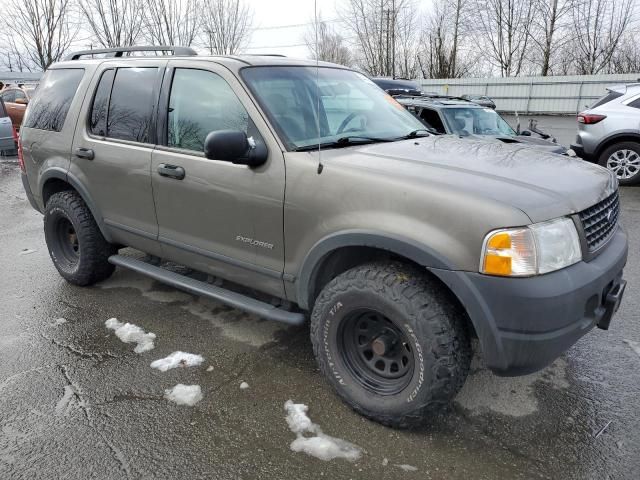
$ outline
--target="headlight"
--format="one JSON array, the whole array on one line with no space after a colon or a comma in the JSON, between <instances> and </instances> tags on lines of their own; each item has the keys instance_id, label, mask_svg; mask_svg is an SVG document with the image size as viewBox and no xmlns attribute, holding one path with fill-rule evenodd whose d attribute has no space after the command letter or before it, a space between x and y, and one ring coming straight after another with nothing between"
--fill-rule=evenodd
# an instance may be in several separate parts
<instances>
[{"instance_id":1,"label":"headlight","mask_svg":"<svg viewBox=\"0 0 640 480\"><path fill-rule=\"evenodd\" d=\"M502 276L531 276L551 272L579 262L582 258L580 243L576 229L572 220L566 217L519 228L497 230L489 233L485 238L480 267L480 273Z\"/></svg>"}]
</instances>

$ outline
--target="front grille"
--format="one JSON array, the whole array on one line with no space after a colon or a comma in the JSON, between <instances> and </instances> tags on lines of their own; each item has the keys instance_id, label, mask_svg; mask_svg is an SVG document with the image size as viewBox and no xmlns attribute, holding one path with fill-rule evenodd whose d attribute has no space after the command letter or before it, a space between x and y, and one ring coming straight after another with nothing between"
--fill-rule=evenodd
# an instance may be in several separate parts
<instances>
[{"instance_id":1,"label":"front grille","mask_svg":"<svg viewBox=\"0 0 640 480\"><path fill-rule=\"evenodd\" d=\"M589 253L593 253L601 247L608 241L615 231L617 225L620 207L619 201L618 190L610 196L598 203L586 209L579 213L579 217L582 223Z\"/></svg>"}]
</instances>

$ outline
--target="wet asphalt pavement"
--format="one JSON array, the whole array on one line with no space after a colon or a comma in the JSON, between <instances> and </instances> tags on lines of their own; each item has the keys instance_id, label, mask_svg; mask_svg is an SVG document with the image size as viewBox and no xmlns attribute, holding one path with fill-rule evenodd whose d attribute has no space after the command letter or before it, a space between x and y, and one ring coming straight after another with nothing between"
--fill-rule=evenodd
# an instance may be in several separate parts
<instances>
[{"instance_id":1,"label":"wet asphalt pavement","mask_svg":"<svg viewBox=\"0 0 640 480\"><path fill-rule=\"evenodd\" d=\"M315 366L306 326L294 328L266 321L181 292L122 269L100 285L88 288L70 286L58 275L49 258L42 232L42 217L28 205L15 164L0 163L0 479L118 479L122 478L293 479L492 479L541 478L564 479L637 479L640 475L640 355L624 341L640 342L638 287L640 283L640 188L622 189L623 222L630 236L630 256L625 275L628 285L625 299L609 331L594 330L549 368L537 374L513 379L497 378L486 371L477 357L470 377L449 414L416 431L397 431L369 422L353 412L334 395ZM287 427L283 405L289 399L308 405L310 418L328 434L359 445L365 453L356 463L336 459L326 462L289 449L295 437ZM133 345L121 343L103 324L112 316L156 334L155 349L142 354L133 353ZM206 357L203 366L176 369L163 373L149 367L150 362L179 349ZM163 399L163 391L179 383L200 385L205 398L194 407L178 406ZM243 380L250 385L245 391L238 387ZM58 317L68 321L56 326Z\"/></svg>"}]
</instances>

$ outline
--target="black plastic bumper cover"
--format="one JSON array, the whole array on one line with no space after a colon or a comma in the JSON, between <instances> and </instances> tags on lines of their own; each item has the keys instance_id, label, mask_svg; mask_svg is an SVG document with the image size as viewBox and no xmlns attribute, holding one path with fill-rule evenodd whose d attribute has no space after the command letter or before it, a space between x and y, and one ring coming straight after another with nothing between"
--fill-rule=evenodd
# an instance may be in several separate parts
<instances>
[{"instance_id":1,"label":"black plastic bumper cover","mask_svg":"<svg viewBox=\"0 0 640 480\"><path fill-rule=\"evenodd\" d=\"M597 324L602 328L608 328L612 315L618 307L626 284L622 279L622 270L626 263L628 250L626 234L620 227L608 244L598 256L589 262L582 262L555 272L535 277L523 278L511 278L495 277L473 273L431 269L458 297L466 309L473 323L479 338L487 366L500 375L511 376L527 374L538 370L548 365Z\"/></svg>"}]
</instances>

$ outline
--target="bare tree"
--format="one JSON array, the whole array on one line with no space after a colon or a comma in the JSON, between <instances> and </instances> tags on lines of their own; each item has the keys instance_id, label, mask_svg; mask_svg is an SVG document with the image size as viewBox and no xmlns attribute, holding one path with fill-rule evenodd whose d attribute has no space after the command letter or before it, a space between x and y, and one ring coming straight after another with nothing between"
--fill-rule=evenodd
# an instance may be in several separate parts
<instances>
[{"instance_id":1,"label":"bare tree","mask_svg":"<svg viewBox=\"0 0 640 480\"><path fill-rule=\"evenodd\" d=\"M202 11L203 15L202 22L202 28L205 43L211 54L226 55L236 54L245 47L250 39L253 20L253 11L249 5L242 0L203 0Z\"/></svg>"},{"instance_id":2,"label":"bare tree","mask_svg":"<svg viewBox=\"0 0 640 480\"><path fill-rule=\"evenodd\" d=\"M143 8L143 3L136 0L79 0L80 10L93 37L100 47L133 46L140 36L143 26L141 19Z\"/></svg>"},{"instance_id":3,"label":"bare tree","mask_svg":"<svg viewBox=\"0 0 640 480\"><path fill-rule=\"evenodd\" d=\"M577 0L533 0L534 13L528 27L531 41L535 51L536 61L540 66L540 75L545 76L551 74L552 61L558 49L565 48L568 40L569 26L571 13Z\"/></svg>"},{"instance_id":4,"label":"bare tree","mask_svg":"<svg viewBox=\"0 0 640 480\"><path fill-rule=\"evenodd\" d=\"M611 60L611 64L609 69L610 73L623 74L636 73L640 72L640 49L635 39L635 35L626 35L624 39L620 42L619 47L614 53Z\"/></svg>"},{"instance_id":5,"label":"bare tree","mask_svg":"<svg viewBox=\"0 0 640 480\"><path fill-rule=\"evenodd\" d=\"M422 34L422 43L420 59L420 67L425 78L457 78L469 73L471 64L469 57L463 60L460 57L460 50L467 31L466 25L468 0L438 0L434 2L433 9L427 17Z\"/></svg>"},{"instance_id":6,"label":"bare tree","mask_svg":"<svg viewBox=\"0 0 640 480\"><path fill-rule=\"evenodd\" d=\"M319 18L317 22L312 22L304 37L306 43L312 58L320 60L344 65L351 66L353 62L353 57L342 36L328 23L323 21Z\"/></svg>"},{"instance_id":7,"label":"bare tree","mask_svg":"<svg viewBox=\"0 0 640 480\"><path fill-rule=\"evenodd\" d=\"M145 0L145 9L144 13L145 27L149 41L157 45L172 45L191 46L195 40L200 26L201 7L200 0Z\"/></svg>"},{"instance_id":8,"label":"bare tree","mask_svg":"<svg viewBox=\"0 0 640 480\"><path fill-rule=\"evenodd\" d=\"M524 69L530 38L529 28L534 12L532 0L474 0L475 16L479 38L483 42L481 46L486 48L486 54L490 62L499 69L501 77L518 76Z\"/></svg>"},{"instance_id":9,"label":"bare tree","mask_svg":"<svg viewBox=\"0 0 640 480\"><path fill-rule=\"evenodd\" d=\"M414 4L414 0L346 0L345 5L339 13L342 20L355 39L356 60L363 69L373 75L393 76L397 66L406 70L409 65L415 65L415 50L407 47L417 40L415 30L417 25Z\"/></svg>"},{"instance_id":10,"label":"bare tree","mask_svg":"<svg viewBox=\"0 0 640 480\"><path fill-rule=\"evenodd\" d=\"M575 57L575 66L578 74L597 74L607 70L613 57L616 52L625 33L630 24L635 4L635 0L580 0L573 9L573 33L574 41L572 45Z\"/></svg>"},{"instance_id":11,"label":"bare tree","mask_svg":"<svg viewBox=\"0 0 640 480\"><path fill-rule=\"evenodd\" d=\"M6 0L3 11L5 19L2 29L3 35L3 43L11 41L13 58L20 57L20 63L44 70L53 63L61 59L71 44L77 32L77 28L74 24L72 17L73 12L71 0Z\"/></svg>"}]
</instances>

